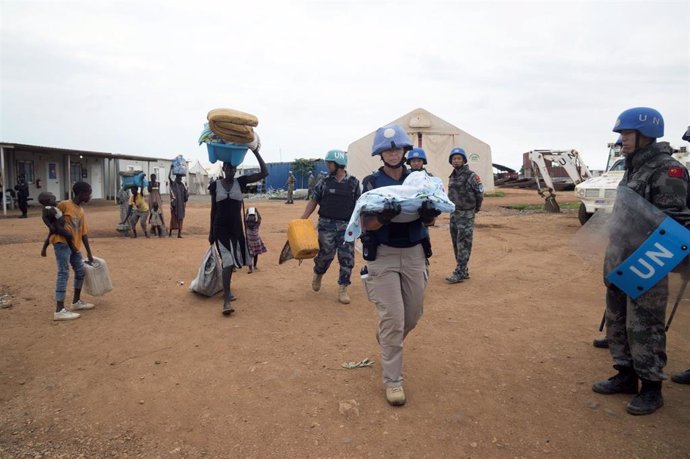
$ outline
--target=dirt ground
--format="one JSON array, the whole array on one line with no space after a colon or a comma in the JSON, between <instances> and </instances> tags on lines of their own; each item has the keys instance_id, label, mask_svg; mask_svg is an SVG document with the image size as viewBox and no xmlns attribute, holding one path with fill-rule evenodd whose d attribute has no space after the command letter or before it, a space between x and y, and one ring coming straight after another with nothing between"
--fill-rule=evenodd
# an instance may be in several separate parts
<instances>
[{"instance_id":1,"label":"dirt ground","mask_svg":"<svg viewBox=\"0 0 690 459\"><path fill-rule=\"evenodd\" d=\"M263 214L262 236L270 252L259 259L260 271L249 275L245 269L234 276L235 314L229 318L221 315L221 297L203 298L187 290L206 248L209 213L208 197L190 202L183 239L125 239L114 232L119 212L114 203L94 202L86 207L93 253L107 260L115 289L101 298L87 298L98 305L75 322L52 322L55 262L50 248L47 259L38 255L46 231L35 207L29 219L0 218L0 286L13 296L13 307L0 310L0 457L505 457L690 457L690 387L669 382L664 385L665 407L650 417L633 417L624 412L628 396L601 396L590 391L591 382L612 375L609 352L591 347L605 305L601 273L578 258L570 248L570 238L580 226L573 210L559 214L527 213L503 208L506 204L542 202L534 190L506 190L506 197L488 198L477 219L469 282L451 286L443 280L455 266L445 214L430 231L434 249L423 318L405 343L406 407L390 408L384 399L375 333L377 322L374 306L367 302L358 274L363 263L359 253L350 291L351 305L337 303L337 266L331 267L318 294L310 289L313 262L277 264L278 254L286 238L287 221L302 214L304 200L289 206L280 201L252 200ZM669 373L690 368L690 305L682 304L668 336ZM368 358L377 361L373 368L343 370L341 363ZM572 201L572 193L561 193L559 202Z\"/></svg>"}]
</instances>

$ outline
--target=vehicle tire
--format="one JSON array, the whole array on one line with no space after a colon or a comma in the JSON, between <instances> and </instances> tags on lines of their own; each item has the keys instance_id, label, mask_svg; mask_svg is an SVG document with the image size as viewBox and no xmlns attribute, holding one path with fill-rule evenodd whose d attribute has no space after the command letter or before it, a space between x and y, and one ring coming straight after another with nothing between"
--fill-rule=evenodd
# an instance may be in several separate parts
<instances>
[{"instance_id":1,"label":"vehicle tire","mask_svg":"<svg viewBox=\"0 0 690 459\"><path fill-rule=\"evenodd\" d=\"M583 225L592 217L593 213L588 213L584 204L585 203L581 203L579 208L578 211L578 218L581 224L582 225Z\"/></svg>"}]
</instances>

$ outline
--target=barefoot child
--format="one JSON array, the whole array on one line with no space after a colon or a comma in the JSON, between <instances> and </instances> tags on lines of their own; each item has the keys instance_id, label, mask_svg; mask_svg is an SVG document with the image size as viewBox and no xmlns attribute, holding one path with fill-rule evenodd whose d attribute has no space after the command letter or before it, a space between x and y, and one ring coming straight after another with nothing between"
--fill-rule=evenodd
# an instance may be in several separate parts
<instances>
[{"instance_id":1,"label":"barefoot child","mask_svg":"<svg viewBox=\"0 0 690 459\"><path fill-rule=\"evenodd\" d=\"M152 204L152 208L150 212L149 223L151 227L151 231L153 235L158 235L159 237L163 237L165 231L165 227L163 219L163 213L159 206L158 202L154 201Z\"/></svg>"},{"instance_id":2,"label":"barefoot child","mask_svg":"<svg viewBox=\"0 0 690 459\"><path fill-rule=\"evenodd\" d=\"M247 244L250 256L253 256L253 261L249 266L249 273L251 273L257 269L258 255L267 252L267 250L259 234L259 229L261 222L261 215L255 207L251 207L247 209L245 217L245 222L247 237Z\"/></svg>"},{"instance_id":3,"label":"barefoot child","mask_svg":"<svg viewBox=\"0 0 690 459\"><path fill-rule=\"evenodd\" d=\"M62 211L57 208L56 199L52 193L48 192L43 192L39 194L38 201L44 206L42 212L42 219L44 223L48 227L49 232L41 251L41 256L46 257L47 248L50 242L50 236L54 234L59 234L65 238L72 252L78 252L74 245L71 233L65 229L65 222Z\"/></svg>"},{"instance_id":4,"label":"barefoot child","mask_svg":"<svg viewBox=\"0 0 690 459\"><path fill-rule=\"evenodd\" d=\"M72 311L92 309L94 305L81 300L80 296L85 274L84 266L80 250L83 245L86 250L88 261L93 263L93 258L88 239L88 227L81 204L89 202L92 191L91 186L85 182L76 182L73 186L73 198L59 203L57 208L62 212L65 224L65 228L72 236L72 240L77 252L72 252L65 236L58 234L52 234L49 239L54 248L57 265L57 277L55 293L56 304L55 321L79 319L80 314ZM69 275L69 268L70 264L75 273L73 302L70 309L65 308L64 303Z\"/></svg>"}]
</instances>

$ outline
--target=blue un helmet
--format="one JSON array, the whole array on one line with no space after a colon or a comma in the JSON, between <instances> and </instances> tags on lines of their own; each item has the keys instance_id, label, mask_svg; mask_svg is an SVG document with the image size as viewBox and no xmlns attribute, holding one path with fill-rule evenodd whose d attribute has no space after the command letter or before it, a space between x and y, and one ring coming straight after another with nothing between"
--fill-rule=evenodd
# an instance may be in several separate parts
<instances>
[{"instance_id":1,"label":"blue un helmet","mask_svg":"<svg viewBox=\"0 0 690 459\"><path fill-rule=\"evenodd\" d=\"M461 155L463 158L465 163L467 163L467 157L464 149L459 147L455 147L450 151L448 159L449 163L452 164L452 157L455 155Z\"/></svg>"},{"instance_id":2,"label":"blue un helmet","mask_svg":"<svg viewBox=\"0 0 690 459\"><path fill-rule=\"evenodd\" d=\"M372 152L371 156L375 156L379 155L384 151L391 149L401 148L405 151L411 150L413 146L409 138L402 127L396 124L391 124L380 128L376 131L372 148Z\"/></svg>"},{"instance_id":3,"label":"blue un helmet","mask_svg":"<svg viewBox=\"0 0 690 459\"><path fill-rule=\"evenodd\" d=\"M617 119L612 132L620 133L624 130L634 130L646 137L656 139L664 136L664 121L662 116L656 109L645 107L636 107L623 111Z\"/></svg>"},{"instance_id":4,"label":"blue un helmet","mask_svg":"<svg viewBox=\"0 0 690 459\"><path fill-rule=\"evenodd\" d=\"M409 166L409 164L411 159L420 159L422 160L424 165L428 164L427 163L427 158L425 153L423 149L419 148L412 148L407 155L407 159L406 161Z\"/></svg>"},{"instance_id":5,"label":"blue un helmet","mask_svg":"<svg viewBox=\"0 0 690 459\"><path fill-rule=\"evenodd\" d=\"M613 144L616 146L621 146L623 145L622 136L623 135L619 135L615 143Z\"/></svg>"},{"instance_id":6,"label":"blue un helmet","mask_svg":"<svg viewBox=\"0 0 690 459\"><path fill-rule=\"evenodd\" d=\"M690 126L689 126L682 138L684 140L690 142Z\"/></svg>"},{"instance_id":7,"label":"blue un helmet","mask_svg":"<svg viewBox=\"0 0 690 459\"><path fill-rule=\"evenodd\" d=\"M331 150L327 152L325 157L325 161L332 161L337 165L341 167L347 167L347 152L339 150Z\"/></svg>"}]
</instances>

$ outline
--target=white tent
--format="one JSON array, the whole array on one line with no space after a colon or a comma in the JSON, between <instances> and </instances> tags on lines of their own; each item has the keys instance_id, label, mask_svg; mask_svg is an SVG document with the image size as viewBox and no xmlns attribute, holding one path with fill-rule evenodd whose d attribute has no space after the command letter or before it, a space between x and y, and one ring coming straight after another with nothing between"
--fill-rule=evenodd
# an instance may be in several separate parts
<instances>
[{"instance_id":1,"label":"white tent","mask_svg":"<svg viewBox=\"0 0 690 459\"><path fill-rule=\"evenodd\" d=\"M202 195L207 194L209 183L208 173L198 160L197 160L195 164L188 169L188 185L190 194Z\"/></svg>"},{"instance_id":2,"label":"white tent","mask_svg":"<svg viewBox=\"0 0 690 459\"><path fill-rule=\"evenodd\" d=\"M382 124L378 128L395 122L405 129L415 147L423 148L427 156L428 162L426 169L432 174L443 179L446 184L452 169L448 161L448 156L451 149L455 147L462 147L467 153L469 167L478 174L484 184L485 192L494 190L491 150L489 145L473 136L429 112L419 108L391 122ZM348 145L348 172L361 180L383 165L378 156L372 157L371 152L375 131Z\"/></svg>"},{"instance_id":3,"label":"white tent","mask_svg":"<svg viewBox=\"0 0 690 459\"><path fill-rule=\"evenodd\" d=\"M205 169L210 180L215 180L219 178L222 178L222 168L223 162L221 161L217 161L217 162L209 165L205 167Z\"/></svg>"}]
</instances>

